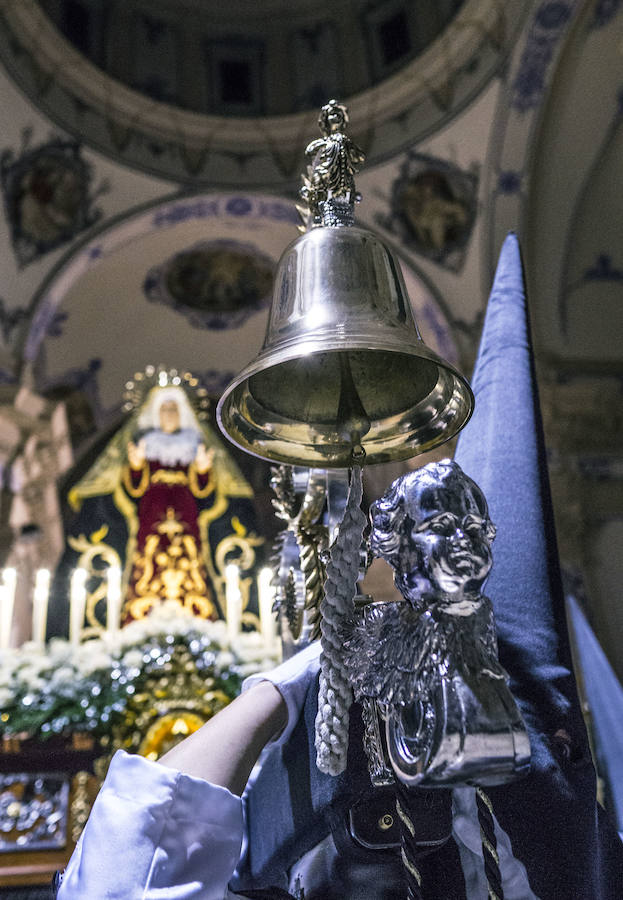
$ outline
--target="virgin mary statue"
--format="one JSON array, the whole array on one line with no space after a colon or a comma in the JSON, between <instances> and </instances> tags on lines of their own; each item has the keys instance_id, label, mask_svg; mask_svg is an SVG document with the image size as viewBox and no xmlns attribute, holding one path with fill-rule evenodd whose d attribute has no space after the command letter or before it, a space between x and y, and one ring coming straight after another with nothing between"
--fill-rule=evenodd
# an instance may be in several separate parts
<instances>
[{"instance_id":1,"label":"virgin mary statue","mask_svg":"<svg viewBox=\"0 0 623 900\"><path fill-rule=\"evenodd\" d=\"M51 633L63 633L67 617L66 602L69 570L79 566L89 571L85 625L96 629L104 625L106 612L106 570L113 564L122 566L123 600L120 624L145 617L163 604L206 618L221 617L225 563L236 561L243 571L254 563L255 521L251 488L209 424L199 418L183 386L157 384L150 389L142 402L115 433L98 456L68 492L69 504L78 513L67 532L67 549L55 578Z\"/></svg>"},{"instance_id":2,"label":"virgin mary statue","mask_svg":"<svg viewBox=\"0 0 623 900\"><path fill-rule=\"evenodd\" d=\"M199 514L214 502L213 449L207 450L204 438L184 393L178 386L153 390L137 422L140 429L137 441L129 441L127 449L128 463L123 467L122 484L129 497L138 501L138 531L124 607L124 619L140 618L163 601L177 601L196 614L206 618L216 616L213 592L209 585L205 563L202 559Z\"/></svg>"}]
</instances>

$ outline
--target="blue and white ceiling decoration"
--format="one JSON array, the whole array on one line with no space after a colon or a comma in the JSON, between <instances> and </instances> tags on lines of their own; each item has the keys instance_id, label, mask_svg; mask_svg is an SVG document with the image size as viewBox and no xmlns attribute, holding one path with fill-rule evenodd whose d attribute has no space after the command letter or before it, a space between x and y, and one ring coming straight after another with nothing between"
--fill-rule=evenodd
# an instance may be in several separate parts
<instances>
[{"instance_id":1,"label":"blue and white ceiling decoration","mask_svg":"<svg viewBox=\"0 0 623 900\"><path fill-rule=\"evenodd\" d=\"M67 242L95 223L102 213L95 205L96 198L108 187L103 183L95 192L92 187L92 168L82 157L79 143L56 138L35 147L30 147L31 133L27 128L23 135L22 145L17 153L11 149L5 149L0 157L0 174L5 210L15 255L20 266L25 266L49 251Z\"/></svg>"},{"instance_id":2,"label":"blue and white ceiling decoration","mask_svg":"<svg viewBox=\"0 0 623 900\"><path fill-rule=\"evenodd\" d=\"M593 19L591 23L591 28L602 28L609 24L621 9L623 5L623 0L598 0L594 7Z\"/></svg>"},{"instance_id":3,"label":"blue and white ceiling decoration","mask_svg":"<svg viewBox=\"0 0 623 900\"><path fill-rule=\"evenodd\" d=\"M547 86L548 71L559 42L569 24L573 14L574 0L546 0L537 10L528 33L520 64L513 81L513 93L511 103L514 109L520 112L525 112L540 106Z\"/></svg>"},{"instance_id":4,"label":"blue and white ceiling decoration","mask_svg":"<svg viewBox=\"0 0 623 900\"><path fill-rule=\"evenodd\" d=\"M378 216L378 225L399 235L405 247L453 271L459 271L463 264L469 239L476 219L477 207L478 175L473 171L464 171L451 163L419 152L411 152L405 159L398 178L393 182L389 217Z\"/></svg>"},{"instance_id":5,"label":"blue and white ceiling decoration","mask_svg":"<svg viewBox=\"0 0 623 900\"><path fill-rule=\"evenodd\" d=\"M219 330L239 327L254 313L269 304L273 282L274 261L252 244L228 239L200 242L175 254L164 262L150 269L143 284L144 293L150 301L168 305L185 316L196 327Z\"/></svg>"},{"instance_id":6,"label":"blue and white ceiling decoration","mask_svg":"<svg viewBox=\"0 0 623 900\"><path fill-rule=\"evenodd\" d=\"M1 296L0 298L0 333L6 345L10 342L14 334L22 325L28 321L29 315L29 311L23 307L10 307Z\"/></svg>"}]
</instances>

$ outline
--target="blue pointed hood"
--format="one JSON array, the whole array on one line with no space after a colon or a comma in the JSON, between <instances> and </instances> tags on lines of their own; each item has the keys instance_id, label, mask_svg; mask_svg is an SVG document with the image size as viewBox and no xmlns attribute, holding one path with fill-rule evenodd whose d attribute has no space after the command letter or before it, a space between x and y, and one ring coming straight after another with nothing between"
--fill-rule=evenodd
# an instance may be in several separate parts
<instances>
[{"instance_id":1,"label":"blue pointed hood","mask_svg":"<svg viewBox=\"0 0 623 900\"><path fill-rule=\"evenodd\" d=\"M488 500L491 517L498 530L493 549L494 566L485 590L493 603L499 640L499 656L510 677L510 685L526 722L532 747L531 772L524 780L489 791L497 818L511 840L514 852L526 867L532 889L541 900L617 898L623 878L623 854L613 828L597 819L601 814L595 799L595 777L572 669L539 404L521 255L517 236L511 233L504 242L487 308L472 384L476 402L474 415L460 436L455 458L464 471L479 484Z\"/></svg>"},{"instance_id":2,"label":"blue pointed hood","mask_svg":"<svg viewBox=\"0 0 623 900\"><path fill-rule=\"evenodd\" d=\"M493 549L494 565L486 590L493 602L500 641L501 660L511 674L511 684L531 732L533 755L545 764L550 751L544 744L544 736L579 727L578 740L583 741L584 730L571 671L571 662L541 420L520 251L516 234L510 233L504 242L487 308L481 342L472 381L476 402L474 415L458 441L455 459L466 473L478 483L487 498L491 517L498 530Z\"/></svg>"},{"instance_id":3,"label":"blue pointed hood","mask_svg":"<svg viewBox=\"0 0 623 900\"><path fill-rule=\"evenodd\" d=\"M588 622L584 613L575 598L569 597L566 602L571 626L576 660L585 698L588 704L596 756L600 771L607 782L608 801L616 820L618 831L623 834L623 688Z\"/></svg>"}]
</instances>

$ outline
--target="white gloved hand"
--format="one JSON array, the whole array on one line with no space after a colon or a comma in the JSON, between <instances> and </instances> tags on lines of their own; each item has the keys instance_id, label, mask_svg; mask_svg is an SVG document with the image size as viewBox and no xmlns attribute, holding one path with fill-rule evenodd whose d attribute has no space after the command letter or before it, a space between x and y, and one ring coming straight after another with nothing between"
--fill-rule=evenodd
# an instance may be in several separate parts
<instances>
[{"instance_id":1,"label":"white gloved hand","mask_svg":"<svg viewBox=\"0 0 623 900\"><path fill-rule=\"evenodd\" d=\"M241 691L245 691L264 680L270 681L280 692L286 704L288 716L287 723L283 731L268 745L272 747L286 742L300 717L310 683L314 680L320 669L319 657L321 650L320 641L314 641L312 644L272 670L257 673L248 677L243 683Z\"/></svg>"}]
</instances>

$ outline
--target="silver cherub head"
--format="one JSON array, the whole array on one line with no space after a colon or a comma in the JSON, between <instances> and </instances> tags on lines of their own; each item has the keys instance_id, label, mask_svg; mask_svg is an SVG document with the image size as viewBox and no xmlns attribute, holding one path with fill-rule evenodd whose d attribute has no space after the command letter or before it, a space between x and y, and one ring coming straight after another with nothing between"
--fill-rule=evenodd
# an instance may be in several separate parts
<instances>
[{"instance_id":1,"label":"silver cherub head","mask_svg":"<svg viewBox=\"0 0 623 900\"><path fill-rule=\"evenodd\" d=\"M496 534L482 490L453 461L445 460L427 465L396 480L371 509L371 550L393 567L396 586L407 601L370 603L344 643L345 661L356 697L366 708L366 745L373 778L385 779L390 769L399 780L411 786L435 787L462 784L502 784L526 772L531 754L524 723L507 684L507 674L499 663L492 605L481 590L492 566L491 544ZM384 722L385 743L380 737Z\"/></svg>"},{"instance_id":2,"label":"silver cherub head","mask_svg":"<svg viewBox=\"0 0 623 900\"><path fill-rule=\"evenodd\" d=\"M431 463L398 479L371 508L372 531L369 544L374 555L384 558L393 568L396 585L404 597L414 605L440 594L446 595L446 601L460 601L464 597L479 593L492 565L491 544L495 536L495 528L489 516L487 502L479 486L450 459Z\"/></svg>"}]
</instances>

